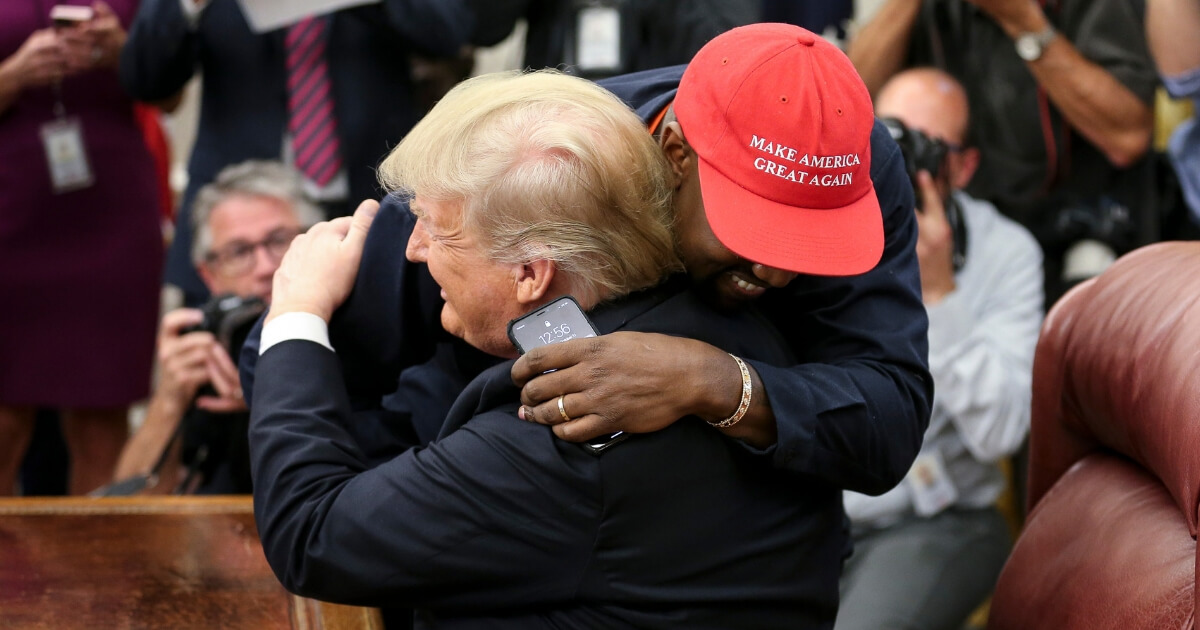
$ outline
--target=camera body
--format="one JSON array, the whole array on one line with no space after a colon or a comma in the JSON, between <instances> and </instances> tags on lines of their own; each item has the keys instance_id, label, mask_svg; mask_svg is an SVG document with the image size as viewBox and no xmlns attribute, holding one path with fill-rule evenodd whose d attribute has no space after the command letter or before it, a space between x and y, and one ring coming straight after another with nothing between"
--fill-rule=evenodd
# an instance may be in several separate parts
<instances>
[{"instance_id":1,"label":"camera body","mask_svg":"<svg viewBox=\"0 0 1200 630\"><path fill-rule=\"evenodd\" d=\"M920 189L917 183L917 173L922 170L928 171L935 180L939 175L948 153L948 145L939 139L930 137L919 130L909 128L900 120L893 118L880 119L899 146L903 155L907 172L912 182L917 201L918 209L922 204Z\"/></svg>"},{"instance_id":2,"label":"camera body","mask_svg":"<svg viewBox=\"0 0 1200 630\"><path fill-rule=\"evenodd\" d=\"M232 357L236 357L254 324L267 309L265 302L258 297L243 297L231 294L215 296L200 309L203 315L202 323L182 330L183 334L200 331L210 332Z\"/></svg>"},{"instance_id":3,"label":"camera body","mask_svg":"<svg viewBox=\"0 0 1200 630\"><path fill-rule=\"evenodd\" d=\"M929 136L919 130L910 128L897 118L885 118L881 120L900 148L913 190L917 211L923 211L924 203L917 176L920 171L925 170L936 180L944 165L950 148L944 141ZM943 200L947 222L951 229L954 250L952 260L954 271L958 272L965 263L967 239L966 228L961 209L952 195Z\"/></svg>"}]
</instances>

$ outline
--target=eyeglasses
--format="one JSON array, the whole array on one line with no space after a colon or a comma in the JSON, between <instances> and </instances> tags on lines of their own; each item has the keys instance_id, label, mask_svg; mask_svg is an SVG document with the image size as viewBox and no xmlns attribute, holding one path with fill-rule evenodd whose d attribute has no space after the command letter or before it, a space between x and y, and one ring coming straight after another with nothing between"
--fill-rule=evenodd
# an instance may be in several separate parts
<instances>
[{"instance_id":1,"label":"eyeglasses","mask_svg":"<svg viewBox=\"0 0 1200 630\"><path fill-rule=\"evenodd\" d=\"M239 276L249 272L254 266L257 251L261 246L276 263L281 260L294 238L303 231L296 228L279 228L269 233L262 241L251 243L244 241L234 241L208 253L204 260L218 273L228 277Z\"/></svg>"}]
</instances>

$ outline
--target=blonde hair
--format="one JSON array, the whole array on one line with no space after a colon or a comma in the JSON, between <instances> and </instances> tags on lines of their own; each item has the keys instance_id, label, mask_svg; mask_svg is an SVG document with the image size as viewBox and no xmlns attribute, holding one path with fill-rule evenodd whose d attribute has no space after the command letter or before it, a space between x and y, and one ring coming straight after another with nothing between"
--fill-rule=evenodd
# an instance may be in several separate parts
<instances>
[{"instance_id":1,"label":"blonde hair","mask_svg":"<svg viewBox=\"0 0 1200 630\"><path fill-rule=\"evenodd\" d=\"M636 115L612 94L587 81L550 70L529 73L500 73L468 79L451 90L411 131L380 165L379 178L385 189L410 198L414 196L462 205L464 231L479 239L492 261L521 264L541 259L551 260L568 279L573 295L596 302L655 285L669 273L682 269L671 232L671 181L668 163Z\"/></svg>"}]
</instances>

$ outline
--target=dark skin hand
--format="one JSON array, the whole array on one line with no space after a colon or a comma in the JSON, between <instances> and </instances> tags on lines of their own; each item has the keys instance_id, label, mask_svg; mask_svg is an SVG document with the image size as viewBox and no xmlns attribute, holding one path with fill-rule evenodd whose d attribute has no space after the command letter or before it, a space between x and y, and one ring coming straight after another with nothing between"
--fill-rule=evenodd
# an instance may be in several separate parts
<instances>
[{"instance_id":1,"label":"dark skin hand","mask_svg":"<svg viewBox=\"0 0 1200 630\"><path fill-rule=\"evenodd\" d=\"M515 363L511 372L514 382L522 388L522 419L552 426L556 435L565 440L579 442L616 432L645 433L661 430L684 416L694 415L710 422L718 422L735 413L741 398L741 374L736 362L726 353L701 341L650 333L618 332L594 338L574 340L531 350ZM776 443L776 427L769 403L756 371L748 364L753 386L750 408L741 421L720 431L762 449ZM559 413L557 396L565 391L564 406L572 421L566 422Z\"/></svg>"}]
</instances>

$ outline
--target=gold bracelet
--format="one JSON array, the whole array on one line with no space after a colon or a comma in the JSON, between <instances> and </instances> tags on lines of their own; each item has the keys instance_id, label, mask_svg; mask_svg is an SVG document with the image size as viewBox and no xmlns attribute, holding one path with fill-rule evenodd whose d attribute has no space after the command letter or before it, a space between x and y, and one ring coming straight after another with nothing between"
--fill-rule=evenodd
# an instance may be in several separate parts
<instances>
[{"instance_id":1,"label":"gold bracelet","mask_svg":"<svg viewBox=\"0 0 1200 630\"><path fill-rule=\"evenodd\" d=\"M737 363L741 373L742 381L742 389L740 402L738 407L734 413L729 417L718 422L709 422L709 424L717 428L727 428L733 426L741 420L749 409L751 403L752 391L752 381L748 367L742 359L731 354L730 355Z\"/></svg>"}]
</instances>

